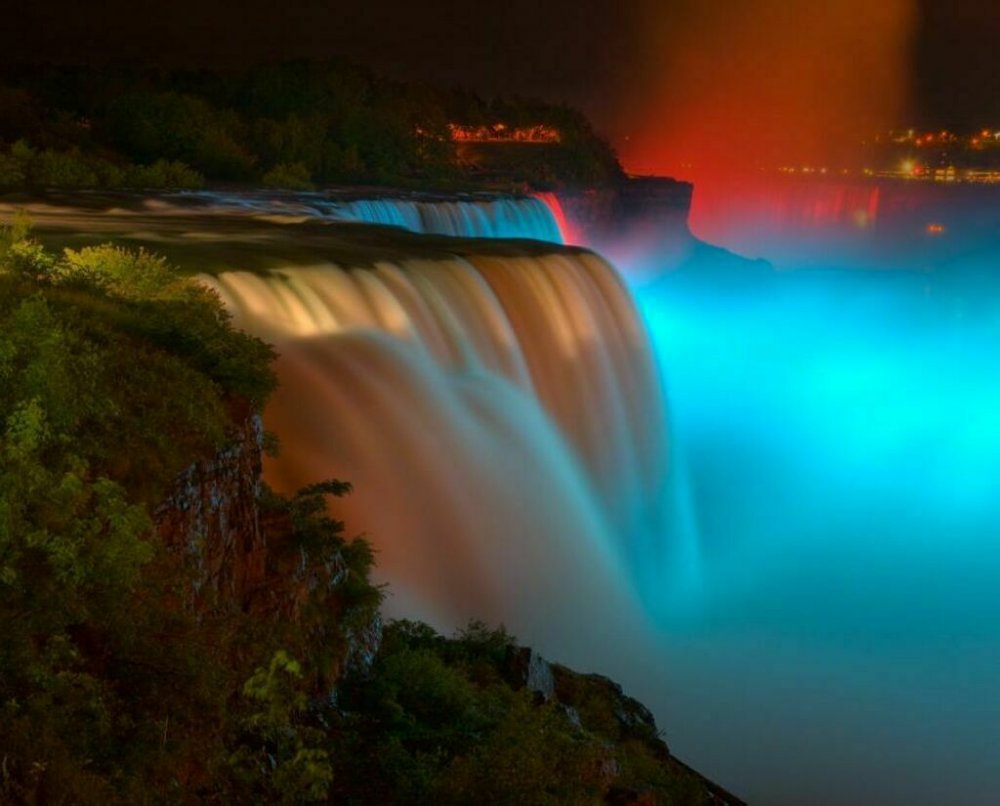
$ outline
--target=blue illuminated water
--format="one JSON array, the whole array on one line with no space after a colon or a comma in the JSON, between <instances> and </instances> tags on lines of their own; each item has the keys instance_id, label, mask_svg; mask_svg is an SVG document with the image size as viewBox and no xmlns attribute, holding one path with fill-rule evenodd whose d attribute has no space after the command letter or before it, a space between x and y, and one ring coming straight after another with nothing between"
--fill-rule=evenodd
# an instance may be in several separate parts
<instances>
[{"instance_id":1,"label":"blue illuminated water","mask_svg":"<svg viewBox=\"0 0 1000 806\"><path fill-rule=\"evenodd\" d=\"M702 554L700 600L663 627L665 690L656 706L669 717L676 750L755 803L803 804L890 803L955 804L1000 802L1000 693L1000 273L992 275L990 229L1000 217L999 207L974 212L987 226L944 249L919 250L912 242L878 242L881 255L911 253L914 271L885 271L885 265L862 261L825 271L796 271L780 229L754 236L766 258L765 234L773 238L787 270L746 276L690 266L633 289L655 338L670 400L674 438L684 462ZM806 264L830 263L829 251L809 250L808 232L797 229L794 248Z\"/></svg>"}]
</instances>

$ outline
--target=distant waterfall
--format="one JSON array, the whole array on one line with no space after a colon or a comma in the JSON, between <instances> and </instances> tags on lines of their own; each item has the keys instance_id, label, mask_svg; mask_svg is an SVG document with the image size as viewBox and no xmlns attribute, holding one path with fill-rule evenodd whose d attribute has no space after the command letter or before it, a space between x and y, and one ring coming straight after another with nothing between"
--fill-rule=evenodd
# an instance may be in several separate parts
<instances>
[{"instance_id":1,"label":"distant waterfall","mask_svg":"<svg viewBox=\"0 0 1000 806\"><path fill-rule=\"evenodd\" d=\"M471 201L413 201L393 199L374 199L346 202L335 212L343 215L345 220L399 226L414 232L476 238L526 238L556 243L563 243L559 226L549 207L539 198L503 198L493 200Z\"/></svg>"},{"instance_id":2,"label":"distant waterfall","mask_svg":"<svg viewBox=\"0 0 1000 806\"><path fill-rule=\"evenodd\" d=\"M369 268L329 265L287 268L265 275L237 272L204 279L218 290L239 325L274 342L280 351L281 388L268 413L268 425L283 439L283 456L269 467L271 482L288 489L331 476L351 480L356 490L346 503L349 528L369 532L379 552L379 569L390 580L403 610L444 624L474 615L525 623L533 608L580 608L579 585L590 585L609 601L627 599L636 588L664 585L670 526L665 406L650 341L627 291L610 265L591 253L558 253L537 257L476 256L380 262Z\"/></svg>"},{"instance_id":3,"label":"distant waterfall","mask_svg":"<svg viewBox=\"0 0 1000 806\"><path fill-rule=\"evenodd\" d=\"M265 214L301 215L328 220L398 227L417 233L472 238L528 239L560 244L564 242L560 226L549 204L539 197L475 197L446 199L393 197L350 198L326 196L318 193L268 194L197 193L184 195L204 199L216 207Z\"/></svg>"}]
</instances>

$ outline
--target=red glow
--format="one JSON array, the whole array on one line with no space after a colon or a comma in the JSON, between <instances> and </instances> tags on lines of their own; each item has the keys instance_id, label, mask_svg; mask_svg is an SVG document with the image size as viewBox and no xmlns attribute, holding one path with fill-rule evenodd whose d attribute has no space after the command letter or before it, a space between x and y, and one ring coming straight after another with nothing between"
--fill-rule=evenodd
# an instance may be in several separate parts
<instances>
[{"instance_id":1,"label":"red glow","mask_svg":"<svg viewBox=\"0 0 1000 806\"><path fill-rule=\"evenodd\" d=\"M908 49L915 18L913 0L845 0L826 4L790 3L785 0L750 0L736 4L707 3L702 0L678 0L669 4L647 0L641 57L652 67L638 83L623 115L630 137L616 143L628 170L635 173L671 175L700 182L726 179L733 174L784 165L841 167L854 164L860 143L874 132L888 129L902 118L907 97Z\"/></svg>"},{"instance_id":2,"label":"red glow","mask_svg":"<svg viewBox=\"0 0 1000 806\"><path fill-rule=\"evenodd\" d=\"M932 223L928 224L926 230L928 234L933 235L939 235L945 233L945 228L942 224Z\"/></svg>"},{"instance_id":3,"label":"red glow","mask_svg":"<svg viewBox=\"0 0 1000 806\"><path fill-rule=\"evenodd\" d=\"M775 233L783 232L838 233L862 235L875 229L879 224L882 202L882 192L879 186L860 181L803 182L773 175L734 177L725 182L696 184L690 220L691 229L697 237L750 254L764 253Z\"/></svg>"},{"instance_id":4,"label":"red glow","mask_svg":"<svg viewBox=\"0 0 1000 806\"><path fill-rule=\"evenodd\" d=\"M535 197L545 203L549 208L558 225L563 242L568 245L586 245L586 241L581 231L570 222L557 195L549 192L535 194Z\"/></svg>"}]
</instances>

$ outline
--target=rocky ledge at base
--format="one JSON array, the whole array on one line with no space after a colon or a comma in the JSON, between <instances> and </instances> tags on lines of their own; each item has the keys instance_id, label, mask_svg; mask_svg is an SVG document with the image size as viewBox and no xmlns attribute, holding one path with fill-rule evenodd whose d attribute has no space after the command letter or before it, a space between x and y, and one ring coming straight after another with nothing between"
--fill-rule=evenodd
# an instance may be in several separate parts
<instances>
[{"instance_id":1,"label":"rocky ledge at base","mask_svg":"<svg viewBox=\"0 0 1000 806\"><path fill-rule=\"evenodd\" d=\"M550 663L531 648L514 646L509 650L506 670L508 682L516 689L526 689L534 694L539 703L554 703L573 725L581 731L586 729L581 713L588 700L603 702L612 717L621 742L636 741L646 746L661 765L677 778L692 780L701 789L705 803L714 806L747 806L744 801L713 782L671 754L656 725L653 715L642 703L624 694L621 686L608 678L597 674L581 674L561 665ZM631 787L617 786L615 780L622 771L615 761L602 768L609 780L605 800L609 804L653 804L659 802L654 793Z\"/></svg>"},{"instance_id":2,"label":"rocky ledge at base","mask_svg":"<svg viewBox=\"0 0 1000 806\"><path fill-rule=\"evenodd\" d=\"M329 709L332 721L372 721L356 704L371 699L365 688L385 688L383 668L405 653L432 652L452 671L459 668L473 686L481 686L484 667L493 685L507 686L513 697L527 694L534 706L556 720L558 734L589 748L590 790L597 801L612 804L696 804L700 806L745 806L744 802L672 755L649 710L609 678L594 674L582 674L546 660L533 649L519 646L501 630L488 632L481 625L452 639L444 638L425 625L401 621L387 629L393 640L383 641L384 627L378 612L359 623L330 625L342 641L339 661L326 678L330 688L315 692L317 709ZM276 609L285 618L296 619L297 588L307 582L297 579L296 570L282 546L284 527L261 511L261 464L264 440L259 416L246 411L235 412L229 446L188 468L176 481L175 489L156 511L158 537L174 550L195 555L200 576L193 581L192 601L197 608L227 600L250 613ZM373 792L372 802L401 802L392 794ZM455 657L469 658L476 657L472 673ZM332 574L332 594L344 580L342 574ZM517 768L502 770L504 775L517 774ZM335 607L331 608L330 621L338 619ZM497 803L516 802L498 795Z\"/></svg>"}]
</instances>

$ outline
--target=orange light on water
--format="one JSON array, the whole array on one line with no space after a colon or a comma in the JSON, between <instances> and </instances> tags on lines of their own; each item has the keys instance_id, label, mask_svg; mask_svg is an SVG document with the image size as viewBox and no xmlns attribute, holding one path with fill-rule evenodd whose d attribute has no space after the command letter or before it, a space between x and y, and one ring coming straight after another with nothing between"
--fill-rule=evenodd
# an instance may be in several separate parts
<instances>
[{"instance_id":1,"label":"orange light on water","mask_svg":"<svg viewBox=\"0 0 1000 806\"><path fill-rule=\"evenodd\" d=\"M926 230L929 235L942 235L945 231L945 227L938 223L931 223L927 225Z\"/></svg>"}]
</instances>

